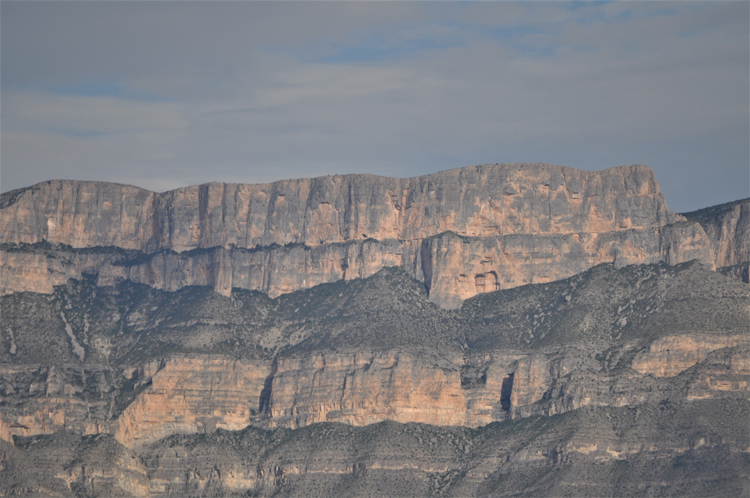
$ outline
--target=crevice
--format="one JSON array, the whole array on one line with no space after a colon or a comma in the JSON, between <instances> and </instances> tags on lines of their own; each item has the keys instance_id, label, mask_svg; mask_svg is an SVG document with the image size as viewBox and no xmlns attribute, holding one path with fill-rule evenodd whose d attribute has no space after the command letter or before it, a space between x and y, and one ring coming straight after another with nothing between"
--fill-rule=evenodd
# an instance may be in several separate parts
<instances>
[{"instance_id":1,"label":"crevice","mask_svg":"<svg viewBox=\"0 0 750 498\"><path fill-rule=\"evenodd\" d=\"M264 381L264 386L259 397L258 412L262 415L270 416L270 404L273 380L278 368L277 361L274 360L271 367L271 371Z\"/></svg>"},{"instance_id":2,"label":"crevice","mask_svg":"<svg viewBox=\"0 0 750 498\"><path fill-rule=\"evenodd\" d=\"M502 411L509 411L511 404L511 397L512 389L513 385L514 373L511 373L503 379L501 389L501 396L500 400L501 404Z\"/></svg>"},{"instance_id":3,"label":"crevice","mask_svg":"<svg viewBox=\"0 0 750 498\"><path fill-rule=\"evenodd\" d=\"M429 243L426 239L422 241L421 254L421 260L422 272L424 276L424 283L428 296L430 295L432 280L433 267L431 251L429 245Z\"/></svg>"}]
</instances>

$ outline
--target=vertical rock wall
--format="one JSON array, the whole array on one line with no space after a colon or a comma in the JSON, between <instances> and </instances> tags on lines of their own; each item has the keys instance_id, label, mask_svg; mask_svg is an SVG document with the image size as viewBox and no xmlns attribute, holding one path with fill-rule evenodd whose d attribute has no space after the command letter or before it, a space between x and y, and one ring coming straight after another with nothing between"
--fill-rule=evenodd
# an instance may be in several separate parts
<instances>
[{"instance_id":1,"label":"vertical rock wall","mask_svg":"<svg viewBox=\"0 0 750 498\"><path fill-rule=\"evenodd\" d=\"M622 265L666 261L673 264L697 258L713 268L717 249L711 245L701 224L669 212L652 170L645 166L626 166L593 172L542 164L513 164L469 167L408 179L353 175L282 181L264 185L208 184L158 194L130 186L94 182L52 181L4 194L0 206L0 272L3 294L24 291L49 292L53 286L86 273L97 275L101 286L125 279L172 291L188 285L207 285L227 296L233 287L263 291L272 297L336 280L368 277L386 266L399 266L426 285L432 301L450 309L479 293L565 278L607 261Z\"/></svg>"},{"instance_id":2,"label":"vertical rock wall","mask_svg":"<svg viewBox=\"0 0 750 498\"><path fill-rule=\"evenodd\" d=\"M728 267L738 265L750 261L750 198L707 208L683 214L690 221L700 223L706 234L714 254L716 267Z\"/></svg>"}]
</instances>

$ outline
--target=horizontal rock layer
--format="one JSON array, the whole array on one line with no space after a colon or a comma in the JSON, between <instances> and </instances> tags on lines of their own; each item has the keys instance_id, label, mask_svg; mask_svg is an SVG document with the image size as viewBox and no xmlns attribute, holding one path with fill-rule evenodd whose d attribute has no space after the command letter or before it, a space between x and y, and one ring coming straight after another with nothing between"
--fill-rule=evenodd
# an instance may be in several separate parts
<instances>
[{"instance_id":1,"label":"horizontal rock layer","mask_svg":"<svg viewBox=\"0 0 750 498\"><path fill-rule=\"evenodd\" d=\"M604 262L615 262L618 266L664 261L673 264L696 259L714 268L716 250L726 252L724 246L714 248L699 221L686 221L668 210L652 171L644 166L621 167L592 173L552 165L480 165L406 180L359 175L278 182L265 185L210 184L157 194L132 187L94 182L53 181L3 195L0 211L0 293L51 292L52 287L86 274L97 274L99 285L110 285L123 279L173 291L188 285L208 285L227 297L236 288L262 291L272 297L324 283L371 276L384 267L397 266L425 284L433 301L448 309L479 293L565 278ZM745 225L735 223L722 234Z\"/></svg>"},{"instance_id":2,"label":"horizontal rock layer","mask_svg":"<svg viewBox=\"0 0 750 498\"><path fill-rule=\"evenodd\" d=\"M682 405L670 401L631 408L589 408L563 415L502 422L476 430L461 428L386 422L355 428L341 424L320 424L302 429L224 431L203 435L174 436L137 450L127 449L107 435L79 438L67 433L18 439L16 448L0 441L0 465L6 477L0 484L0 493L39 496L133 496L146 497L263 496L336 497L409 496L503 496L651 496L656 489L661 495L700 498L707 496L743 496L749 439L747 431L733 425L737 417L747 419L750 414L748 400L723 400L719 402L697 401Z\"/></svg>"},{"instance_id":3,"label":"horizontal rock layer","mask_svg":"<svg viewBox=\"0 0 750 498\"><path fill-rule=\"evenodd\" d=\"M255 365L224 359L198 358L175 358L167 361L150 377L143 373L140 381L150 383L149 387L129 405L115 423L113 428L116 439L127 446L132 446L134 442L153 441L175 433L197 433L214 432L217 428L236 430L246 427L258 408L258 401L271 365ZM135 374L144 370L136 369Z\"/></svg>"},{"instance_id":4,"label":"horizontal rock layer","mask_svg":"<svg viewBox=\"0 0 750 498\"><path fill-rule=\"evenodd\" d=\"M566 280L489 293L468 300L459 311L443 310L426 300L424 287L397 269L385 270L367 279L325 285L272 300L260 293L238 292L229 299L202 287L172 293L124 282L114 287L97 287L92 278L55 288L53 296L26 293L2 297L4 328L0 333L0 440L66 430L84 434L109 433L127 447L141 446L174 433L204 433L220 428L236 430L249 425L296 428L319 422L342 422L361 426L387 420L474 427L512 418L561 413L587 406L630 406L659 401L664 389L697 399L748 394L748 287L693 262L679 265L630 266L620 269L605 264Z\"/></svg>"},{"instance_id":5,"label":"horizontal rock layer","mask_svg":"<svg viewBox=\"0 0 750 498\"><path fill-rule=\"evenodd\" d=\"M750 397L750 338L743 336L714 337L674 336L655 342L632 361L633 372L609 373L583 346L537 352L499 352L467 357L437 358L398 352L305 355L271 362L242 362L219 358L173 358L162 361L158 367L147 365L124 373L145 387L113 422L96 417L97 409L64 393L74 394L76 387L63 383L54 368L46 371L46 379L32 387L44 395L0 416L0 438L12 442L12 436L28 436L70 429L83 434L111 433L125 447L141 446L175 433L209 433L219 428L237 431L251 424L297 428L320 422L343 422L357 427L388 420L404 423L417 422L435 425L476 427L506 419L568 412L586 406L631 406L658 401L665 384L656 379L676 376L698 365L698 373L687 378L690 398L710 399L727 391ZM32 374L17 368L14 373L5 368L0 372L6 380Z\"/></svg>"},{"instance_id":6,"label":"horizontal rock layer","mask_svg":"<svg viewBox=\"0 0 750 498\"><path fill-rule=\"evenodd\" d=\"M488 293L467 300L459 310L445 310L428 301L424 286L398 269L386 269L369 278L323 285L271 299L262 293L237 290L228 298L205 287L188 287L172 293L126 281L102 288L91 275L53 288L53 294L19 293L1 297L0 364L0 493L118 496L192 496L243 493L294 495L289 486L296 482L300 496L358 495L346 483L366 482L397 495L431 495L448 488L460 496L487 496L486 482L509 482L505 476L537 475L542 467L569 468L576 465L629 467L640 461L647 470L666 462L667 473L689 468L693 487L698 470L715 461L718 469L699 479L716 485L715 475L735 476L732 457L744 462L748 451L745 411L750 393L750 340L747 335L749 287L692 262L675 265L601 265L565 280ZM414 438L429 451L421 458L397 435L416 430L428 431ZM382 487L391 478L399 484L430 481L427 492ZM314 491L320 482L341 482L342 489ZM293 440L305 442L286 453L275 450ZM581 426L560 426L560 421L585 419ZM592 485L589 477L571 484L571 489ZM340 458L334 454L342 445L353 450ZM396 427L390 437L377 432L383 427ZM689 496L682 487L673 494Z\"/></svg>"},{"instance_id":7,"label":"horizontal rock layer","mask_svg":"<svg viewBox=\"0 0 750 498\"><path fill-rule=\"evenodd\" d=\"M601 263L614 261L618 266L666 261L673 264L696 259L710 266L712 262L709 244L697 222L682 226L668 225L659 230L545 236L521 235L502 237L462 237L450 232L420 241L379 241L372 239L341 244L328 244L316 247L297 245L249 250L216 248L183 253L163 252L139 256L131 253L80 251L64 247L40 248L33 246L14 248L0 252L0 276L3 282L2 294L26 291L50 293L53 286L64 284L69 278L80 279L85 274L96 274L99 285L112 285L123 280L146 284L159 289L174 291L189 285L212 286L217 293L228 296L233 288L259 290L272 297L324 283L370 277L385 267L400 267L416 279L425 282L430 294L430 300L448 308L457 307L465 299L480 293L566 278Z\"/></svg>"},{"instance_id":8,"label":"horizontal rock layer","mask_svg":"<svg viewBox=\"0 0 750 498\"><path fill-rule=\"evenodd\" d=\"M226 495L233 493L351 496L353 482L381 485L397 474L399 483L430 482L412 493L404 488L388 488L391 495L494 495L522 474L537 483L541 468L643 462L646 469L665 461L693 476L721 454L718 475L730 476L732 458L747 458L747 432L732 430L750 398L750 348L747 286L709 270L721 264L724 275L743 269L746 218L742 202L685 219L668 211L650 169L630 166L591 174L541 164L468 168L410 180L357 176L283 182L264 186L208 185L159 194L108 184L52 182L3 195L0 201L2 308L0 346L0 493L161 496ZM672 437L659 437L677 418L685 420ZM565 494L594 482L589 479L564 484ZM338 488L312 492L335 475ZM587 422L560 429L557 423L581 417ZM353 447L344 457L322 446ZM406 454L399 433L415 436ZM384 445L377 431L396 426ZM19 478L38 466L38 481ZM691 477L691 482L717 483L716 479ZM411 450L430 446L423 459ZM695 417L708 422L693 431ZM511 442L527 431L531 440ZM276 452L291 440L295 449ZM22 464L33 453L35 465ZM613 480L608 476L592 494Z\"/></svg>"},{"instance_id":9,"label":"horizontal rock layer","mask_svg":"<svg viewBox=\"0 0 750 498\"><path fill-rule=\"evenodd\" d=\"M368 175L350 175L283 181L259 185L224 184L214 183L178 189L160 194L126 185L56 180L4 194L0 209L0 243L34 243L44 241L76 247L110 246L149 252L167 248L179 252L201 247L250 248L275 244L301 243L311 246L372 238L403 240L423 239L447 231L473 237L521 234L603 233L623 230L656 228L675 220L661 194L652 170L645 166L628 166L593 172L542 164L512 164L469 167L408 179L387 178Z\"/></svg>"}]
</instances>

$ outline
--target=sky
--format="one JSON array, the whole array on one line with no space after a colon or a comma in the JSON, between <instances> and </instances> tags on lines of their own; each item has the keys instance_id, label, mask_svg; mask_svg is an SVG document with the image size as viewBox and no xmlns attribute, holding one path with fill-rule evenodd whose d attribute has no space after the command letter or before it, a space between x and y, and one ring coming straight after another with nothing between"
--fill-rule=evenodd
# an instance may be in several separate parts
<instances>
[{"instance_id":1,"label":"sky","mask_svg":"<svg viewBox=\"0 0 750 498\"><path fill-rule=\"evenodd\" d=\"M2 0L0 6L0 188L3 192L55 178L120 182L159 191L208 182L263 183L282 179L356 173L411 177L463 166L491 163L544 162L593 171L632 163L652 166L672 211L683 212L750 196L750 3L746 2L186 2L35 2Z\"/></svg>"}]
</instances>

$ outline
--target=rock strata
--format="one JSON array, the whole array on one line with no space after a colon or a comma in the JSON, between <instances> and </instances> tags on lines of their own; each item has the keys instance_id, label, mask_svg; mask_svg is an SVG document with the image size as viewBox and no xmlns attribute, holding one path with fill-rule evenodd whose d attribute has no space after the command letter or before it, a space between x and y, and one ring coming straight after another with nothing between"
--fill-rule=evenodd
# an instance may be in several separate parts
<instances>
[{"instance_id":1,"label":"rock strata","mask_svg":"<svg viewBox=\"0 0 750 498\"><path fill-rule=\"evenodd\" d=\"M221 431L204 435L172 436L134 453L104 434L76 441L62 433L19 439L16 448L0 441L0 463L7 476L0 484L2 492L35 496L134 496L138 497L267 496L323 497L380 496L487 496L491 489L493 496L623 496L649 496L657 489L661 495L700 498L706 496L743 496L749 435L734 425L735 417L749 417L748 400L696 401L682 406L672 402L642 405L638 408L589 408L563 415L502 422L478 429L384 422L361 428L327 422L303 429L263 431L251 427L239 432Z\"/></svg>"},{"instance_id":2,"label":"rock strata","mask_svg":"<svg viewBox=\"0 0 750 498\"><path fill-rule=\"evenodd\" d=\"M252 186L212 184L159 194L121 185L58 181L4 194L0 199L0 496L305 496L744 496L748 475L750 392L750 287L731 276L747 275L745 200L683 216L669 213L650 170L639 165L591 173L544 165L495 165L455 170L408 180L361 176L333 177Z\"/></svg>"},{"instance_id":3,"label":"rock strata","mask_svg":"<svg viewBox=\"0 0 750 498\"><path fill-rule=\"evenodd\" d=\"M269 373L268 365L246 363L224 359L198 358L172 358L163 362L158 371L149 376L148 365L134 370L131 376L140 372L142 380L150 384L123 412L112 427L115 438L121 443L128 447L160 439L173 433L201 433L212 432L218 429L238 430L247 426L259 409L258 401L264 386L264 382Z\"/></svg>"},{"instance_id":4,"label":"rock strata","mask_svg":"<svg viewBox=\"0 0 750 498\"><path fill-rule=\"evenodd\" d=\"M683 214L688 220L700 222L710 242L715 259L715 267L730 267L750 261L750 198L741 200L711 207Z\"/></svg>"},{"instance_id":5,"label":"rock strata","mask_svg":"<svg viewBox=\"0 0 750 498\"><path fill-rule=\"evenodd\" d=\"M26 293L2 297L4 324L0 354L0 438L12 443L13 438L70 431L85 435L110 434L124 447L137 449L171 435L210 433L218 429L239 430L249 425L268 428L301 428L325 421L360 426L387 421L448 426L478 427L505 420L565 413L585 407L621 407L660 402L668 391L683 399L721 399L727 395L749 397L748 287L693 262L672 267L663 265L616 267L604 264L568 280L488 293L469 299L459 311L443 310L428 301L424 288L398 269L385 270L367 279L332 284L270 300L261 294L237 291L232 297L218 296L206 288L166 292L124 282L115 287L98 287L93 279L56 288L52 299L40 294ZM36 318L28 319L27 309L36 309Z\"/></svg>"},{"instance_id":6,"label":"rock strata","mask_svg":"<svg viewBox=\"0 0 750 498\"><path fill-rule=\"evenodd\" d=\"M194 248L233 247L248 248L295 243L313 246L373 238L380 240L419 240L447 231L470 237L521 234L605 233L621 230L655 228L676 220L667 207L652 171L647 166L629 166L594 172L541 164L507 164L461 168L410 179L383 178L370 175L350 175L281 181L270 184L252 185L214 183L180 189L160 194L129 186L96 182L50 181L19 191L8 192L0 206L0 242L20 244L45 241L77 248L107 246L151 252L166 248L180 253Z\"/></svg>"},{"instance_id":7,"label":"rock strata","mask_svg":"<svg viewBox=\"0 0 750 498\"><path fill-rule=\"evenodd\" d=\"M427 285L431 300L447 308L457 308L463 300L480 293L566 278L603 262L615 262L618 266L666 261L672 264L697 259L714 268L716 250L706 236L703 225L669 212L652 171L646 166L629 166L594 172L541 164L513 164L469 167L408 179L355 175L284 181L261 185L207 184L158 194L130 186L92 182L52 181L4 194L0 206L0 274L3 294L27 291L50 293L53 286L86 274L97 275L100 286L127 280L173 291L189 285L207 285L226 297L236 288L262 291L273 297L324 283L369 277L385 267L396 266Z\"/></svg>"}]
</instances>

